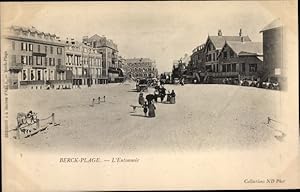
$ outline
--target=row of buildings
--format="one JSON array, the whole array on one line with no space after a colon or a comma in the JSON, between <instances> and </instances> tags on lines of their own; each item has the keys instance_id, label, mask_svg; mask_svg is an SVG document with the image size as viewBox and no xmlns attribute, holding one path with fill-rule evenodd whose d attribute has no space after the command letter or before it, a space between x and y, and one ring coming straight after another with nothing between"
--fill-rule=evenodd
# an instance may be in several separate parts
<instances>
[{"instance_id":1,"label":"row of buildings","mask_svg":"<svg viewBox=\"0 0 300 192\"><path fill-rule=\"evenodd\" d=\"M12 89L25 88L35 89L52 88L60 89L63 88L70 88L82 86L89 86L100 84L106 84L112 82L122 82L128 75L136 77L156 76L157 71L155 65L155 61L148 59L142 58L136 61L138 59L126 59L120 56L117 45L111 40L104 36L100 36L96 34L90 37L84 36L81 41L77 41L73 38L69 38L62 40L54 34L42 32L33 27L10 26L4 35L3 42L7 63L4 70L6 71L8 88Z\"/></svg>"},{"instance_id":2,"label":"row of buildings","mask_svg":"<svg viewBox=\"0 0 300 192\"><path fill-rule=\"evenodd\" d=\"M199 82L204 82L208 79L210 79L214 82L221 82L225 78L254 79L260 79L264 81L268 78L276 76L277 77L285 77L286 66L284 66L283 57L283 26L278 18L272 22L260 31L263 35L263 42L253 42L250 37L243 35L241 28L237 35L231 36L223 36L221 29L216 36L208 36L206 42L198 46L193 50L191 55L186 55L181 59L175 63L173 63L173 70L175 76L191 76Z\"/></svg>"}]
</instances>

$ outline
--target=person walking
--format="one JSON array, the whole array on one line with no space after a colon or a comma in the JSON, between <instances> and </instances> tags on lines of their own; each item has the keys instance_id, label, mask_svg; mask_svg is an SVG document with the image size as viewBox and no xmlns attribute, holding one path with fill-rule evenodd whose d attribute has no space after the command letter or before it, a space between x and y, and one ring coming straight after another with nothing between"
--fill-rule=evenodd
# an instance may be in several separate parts
<instances>
[{"instance_id":1,"label":"person walking","mask_svg":"<svg viewBox=\"0 0 300 192\"><path fill-rule=\"evenodd\" d=\"M150 117L155 117L155 112L156 108L153 101L151 103L150 102L148 106L149 110L148 115Z\"/></svg>"}]
</instances>

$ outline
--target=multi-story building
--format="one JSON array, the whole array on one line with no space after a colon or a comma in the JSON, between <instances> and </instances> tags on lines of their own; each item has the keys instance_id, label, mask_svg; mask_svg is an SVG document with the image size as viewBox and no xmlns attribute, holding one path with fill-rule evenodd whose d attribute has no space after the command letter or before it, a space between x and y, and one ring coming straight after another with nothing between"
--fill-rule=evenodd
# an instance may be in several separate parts
<instances>
[{"instance_id":1,"label":"multi-story building","mask_svg":"<svg viewBox=\"0 0 300 192\"><path fill-rule=\"evenodd\" d=\"M22 88L41 89L50 87L53 88L71 88L71 81L66 79L65 53L64 44L60 42L59 37L53 34L42 32L33 27L25 27L13 26L7 29L7 34L5 34L4 43L7 47L8 61L8 80L9 84L8 87L12 89Z\"/></svg>"},{"instance_id":2,"label":"multi-story building","mask_svg":"<svg viewBox=\"0 0 300 192\"><path fill-rule=\"evenodd\" d=\"M224 46L220 51L218 58L219 62L219 66L220 71L214 73L215 80L216 79L222 80L223 78L227 78L254 79L261 78L263 74L262 71L263 64L262 60L263 54L263 47L261 42L241 41L226 41Z\"/></svg>"},{"instance_id":3,"label":"multi-story building","mask_svg":"<svg viewBox=\"0 0 300 192\"><path fill-rule=\"evenodd\" d=\"M130 78L145 78L152 77L150 78L157 77L158 73L158 71L155 64L155 61L148 58L133 58L129 59L126 59L126 64L127 72L126 72Z\"/></svg>"},{"instance_id":4,"label":"multi-story building","mask_svg":"<svg viewBox=\"0 0 300 192\"><path fill-rule=\"evenodd\" d=\"M100 53L102 54L102 59L103 57L102 64L102 76L106 78L106 82L111 81L109 82L114 82L115 78L119 76L118 63L118 49L116 44L111 40L103 36L102 37L96 34L91 37L85 36L83 38L83 43L94 48Z\"/></svg>"},{"instance_id":5,"label":"multi-story building","mask_svg":"<svg viewBox=\"0 0 300 192\"><path fill-rule=\"evenodd\" d=\"M204 47L205 49L205 44L203 44L197 47L192 51L191 60L191 68L198 71L205 71L205 54Z\"/></svg>"},{"instance_id":6,"label":"multi-story building","mask_svg":"<svg viewBox=\"0 0 300 192\"><path fill-rule=\"evenodd\" d=\"M283 25L280 20L281 19L276 19L260 31L263 35L263 45L264 57L263 55L264 61L264 68L265 76L266 78L274 76L282 77L278 79L283 83L286 81L287 73L286 75L287 69L286 62L284 62L283 47L283 41L284 37L283 30Z\"/></svg>"},{"instance_id":7,"label":"multi-story building","mask_svg":"<svg viewBox=\"0 0 300 192\"><path fill-rule=\"evenodd\" d=\"M72 85L77 85L88 86L105 83L106 79L102 77L102 54L97 51L96 49L74 40L75 39L67 39L65 43L65 57L67 72L70 76L72 80Z\"/></svg>"},{"instance_id":8,"label":"multi-story building","mask_svg":"<svg viewBox=\"0 0 300 192\"><path fill-rule=\"evenodd\" d=\"M248 36L244 36L242 35L242 31L241 29L238 36L223 36L221 30L218 31L218 36L208 36L204 49L205 53L205 65L206 71L215 72L220 72L221 70L219 66L218 56L225 43L225 41L240 41L243 39L244 42L251 41L251 40Z\"/></svg>"}]
</instances>

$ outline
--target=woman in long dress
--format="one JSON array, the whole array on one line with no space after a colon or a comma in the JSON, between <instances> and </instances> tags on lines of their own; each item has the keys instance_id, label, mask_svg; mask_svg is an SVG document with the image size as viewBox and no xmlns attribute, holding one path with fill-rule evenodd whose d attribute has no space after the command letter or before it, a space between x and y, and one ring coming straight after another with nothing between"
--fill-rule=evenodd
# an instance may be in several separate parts
<instances>
[{"instance_id":1,"label":"woman in long dress","mask_svg":"<svg viewBox=\"0 0 300 192\"><path fill-rule=\"evenodd\" d=\"M153 99L151 103L149 103L148 108L149 111L148 114L149 117L155 117L155 112L156 108L154 104Z\"/></svg>"}]
</instances>

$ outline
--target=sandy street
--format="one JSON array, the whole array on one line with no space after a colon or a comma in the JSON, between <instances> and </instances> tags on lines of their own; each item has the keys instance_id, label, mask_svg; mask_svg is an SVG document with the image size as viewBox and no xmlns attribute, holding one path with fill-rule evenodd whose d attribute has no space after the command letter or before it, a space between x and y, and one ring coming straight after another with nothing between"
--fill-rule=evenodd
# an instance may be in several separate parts
<instances>
[{"instance_id":1,"label":"sandy street","mask_svg":"<svg viewBox=\"0 0 300 192\"><path fill-rule=\"evenodd\" d=\"M145 151L149 152L162 151L178 152L199 150L204 151L219 149L247 149L265 147L282 142L274 137L276 133L273 128L266 125L267 116L280 121L280 92L269 90L229 85L165 85L168 90L174 89L177 95L175 104L169 104L157 103L156 118L145 118L142 109L138 108L135 113L129 105L137 105L138 93L134 91L135 84L126 83L122 84L112 84L89 88L66 90L9 90L9 128L13 129L16 124L16 113L32 110L38 113L39 118L48 117L51 113L55 113L55 119L59 126L51 127L31 137L18 140L13 138L14 131L9 133L10 141L15 143L19 146L25 147L31 150L56 151L79 151L116 152L136 152ZM106 101L91 106L92 98L106 96ZM151 88L149 92L154 92Z\"/></svg>"}]
</instances>

